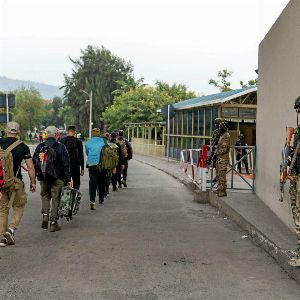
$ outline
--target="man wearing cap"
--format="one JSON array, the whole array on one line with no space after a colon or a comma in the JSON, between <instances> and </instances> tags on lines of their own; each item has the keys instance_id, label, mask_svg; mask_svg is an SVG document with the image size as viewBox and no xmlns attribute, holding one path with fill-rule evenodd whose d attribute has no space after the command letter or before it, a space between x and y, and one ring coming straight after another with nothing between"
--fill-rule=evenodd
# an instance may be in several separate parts
<instances>
[{"instance_id":1,"label":"man wearing cap","mask_svg":"<svg viewBox=\"0 0 300 300\"><path fill-rule=\"evenodd\" d=\"M4 237L0 241L0 246L15 245L15 240L14 233L21 220L27 200L27 196L24 187L24 182L22 181L21 166L23 160L25 160L30 180L30 188L31 192L35 192L36 189L35 172L30 152L29 147L16 138L20 131L20 127L18 123L14 122L8 122L6 130L6 137L0 141L0 148L11 152L13 160L14 180L13 190L10 189L6 191L2 189L2 195L0 199L0 235ZM12 218L10 224L8 224L9 207L13 208Z\"/></svg>"},{"instance_id":2,"label":"man wearing cap","mask_svg":"<svg viewBox=\"0 0 300 300\"><path fill-rule=\"evenodd\" d=\"M54 126L49 126L45 129L46 135L46 141L38 145L34 153L33 160L37 175L37 177L40 182L41 187L42 213L43 216L41 228L48 229L49 217L50 214L50 232L58 231L62 228L58 225L58 211L62 187L66 184L71 187L70 159L66 147L61 143L56 141L56 136L58 129ZM41 162L46 158L53 152L52 158L54 171L51 175L47 176L47 171L41 173ZM51 213L50 210L50 203L52 199Z\"/></svg>"},{"instance_id":3,"label":"man wearing cap","mask_svg":"<svg viewBox=\"0 0 300 300\"><path fill-rule=\"evenodd\" d=\"M104 200L105 190L106 174L106 170L102 170L100 167L100 154L103 147L106 143L104 137L101 137L99 128L94 128L92 131L92 138L86 142L85 147L86 154L87 156L87 160L86 164L89 170L89 185L90 205L90 209L93 210L95 209L95 202L97 187L99 192L99 204L103 204Z\"/></svg>"},{"instance_id":4,"label":"man wearing cap","mask_svg":"<svg viewBox=\"0 0 300 300\"><path fill-rule=\"evenodd\" d=\"M84 176L84 165L83 146L82 142L76 137L76 127L74 126L69 126L68 129L67 136L61 139L60 142L65 145L69 155L70 159L70 165L71 175L73 183L73 188L79 190L80 184L80 176Z\"/></svg>"}]
</instances>

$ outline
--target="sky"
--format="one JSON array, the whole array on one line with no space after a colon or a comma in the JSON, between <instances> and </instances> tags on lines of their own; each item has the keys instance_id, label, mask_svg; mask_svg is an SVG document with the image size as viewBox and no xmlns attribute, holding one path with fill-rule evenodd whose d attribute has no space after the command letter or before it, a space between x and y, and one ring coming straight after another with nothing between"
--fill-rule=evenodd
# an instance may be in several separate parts
<instances>
[{"instance_id":1,"label":"sky","mask_svg":"<svg viewBox=\"0 0 300 300\"><path fill-rule=\"evenodd\" d=\"M259 44L290 0L142 0L0 0L0 75L15 79L29 80L56 85L63 85L63 73L71 74L72 64L68 57L79 58L81 49L85 49L87 45L103 46L116 55L132 63L134 67L134 74L137 79L143 77L146 84L153 84L158 80L170 83L182 83L199 95L217 92L216 88L208 84L209 78L216 78L218 71L225 68L234 73L231 78L232 88L239 88L239 80L247 81L256 78L257 61Z\"/></svg>"}]
</instances>

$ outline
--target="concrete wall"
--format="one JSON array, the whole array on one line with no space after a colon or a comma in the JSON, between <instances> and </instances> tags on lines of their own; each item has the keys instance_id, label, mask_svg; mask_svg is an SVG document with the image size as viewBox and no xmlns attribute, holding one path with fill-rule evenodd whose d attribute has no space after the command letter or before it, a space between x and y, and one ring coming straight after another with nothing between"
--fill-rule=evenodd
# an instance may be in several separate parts
<instances>
[{"instance_id":1,"label":"concrete wall","mask_svg":"<svg viewBox=\"0 0 300 300\"><path fill-rule=\"evenodd\" d=\"M296 127L297 123L296 118L296 114L293 108L294 101L300 94L300 0L291 0L271 29L261 43L259 49L259 71L257 121L257 194L279 217L286 224L292 229L293 225L288 192L289 183L286 184L286 193L284 203L278 201L280 195L279 184L279 168L281 157L281 150L285 141L285 126L291 126Z\"/></svg>"}]
</instances>

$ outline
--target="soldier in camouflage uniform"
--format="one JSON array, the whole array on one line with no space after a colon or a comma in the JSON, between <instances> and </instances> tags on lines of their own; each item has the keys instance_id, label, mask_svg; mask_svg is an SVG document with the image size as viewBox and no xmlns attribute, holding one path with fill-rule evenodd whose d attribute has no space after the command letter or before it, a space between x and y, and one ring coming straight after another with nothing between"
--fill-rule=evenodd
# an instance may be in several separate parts
<instances>
[{"instance_id":1,"label":"soldier in camouflage uniform","mask_svg":"<svg viewBox=\"0 0 300 300\"><path fill-rule=\"evenodd\" d=\"M217 191L218 196L221 197L227 196L226 190L227 186L226 176L227 168L229 162L230 140L230 136L226 125L224 121L223 122L219 122L219 127L220 137L216 148L214 153L217 158L216 169Z\"/></svg>"},{"instance_id":2,"label":"soldier in camouflage uniform","mask_svg":"<svg viewBox=\"0 0 300 300\"><path fill-rule=\"evenodd\" d=\"M296 159L294 164L289 172L290 186L289 192L290 196L292 212L298 242L298 246L295 250L291 251L292 257L289 263L294 266L300 266L300 155L299 151L296 155ZM300 126L299 124L294 133L294 137L293 146L291 149L290 157L293 157L297 147L297 145L300 141ZM300 110L300 97L298 97L295 102L295 106L294 107L299 114Z\"/></svg>"}]
</instances>

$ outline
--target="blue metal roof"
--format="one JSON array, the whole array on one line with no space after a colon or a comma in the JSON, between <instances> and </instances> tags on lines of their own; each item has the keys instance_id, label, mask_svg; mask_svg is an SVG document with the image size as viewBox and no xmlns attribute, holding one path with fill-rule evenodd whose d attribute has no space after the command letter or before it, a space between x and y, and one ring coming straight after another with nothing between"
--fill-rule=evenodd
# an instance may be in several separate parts
<instances>
[{"instance_id":1,"label":"blue metal roof","mask_svg":"<svg viewBox=\"0 0 300 300\"><path fill-rule=\"evenodd\" d=\"M213 94L196 98L194 98L186 100L173 104L174 109L182 109L190 107L208 105L228 101L236 97L242 96L238 94L246 94L249 89L249 93L257 90L257 86L252 86L250 87L244 88L230 91Z\"/></svg>"}]
</instances>

